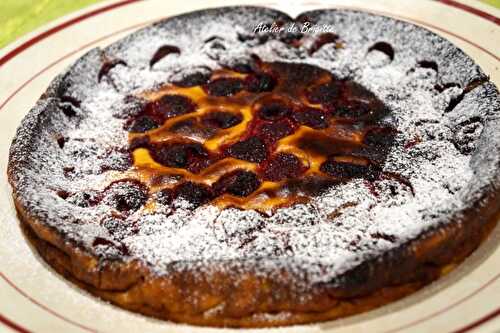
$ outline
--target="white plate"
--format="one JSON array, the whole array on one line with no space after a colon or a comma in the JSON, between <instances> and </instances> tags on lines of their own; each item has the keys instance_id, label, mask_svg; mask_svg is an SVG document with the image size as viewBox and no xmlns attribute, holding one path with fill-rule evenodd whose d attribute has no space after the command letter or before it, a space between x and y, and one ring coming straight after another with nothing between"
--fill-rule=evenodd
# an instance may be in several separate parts
<instances>
[{"instance_id":1,"label":"white plate","mask_svg":"<svg viewBox=\"0 0 500 333\"><path fill-rule=\"evenodd\" d=\"M41 332L214 332L219 330L168 323L128 312L96 299L67 282L46 265L27 243L20 231L6 178L6 167L9 146L18 124L46 88L52 78L89 49L99 45L104 46L140 27L165 17L197 9L225 5L250 4L270 6L295 15L304 10L333 7L355 8L403 19L426 27L447 38L460 47L476 61L498 86L500 86L500 25L494 23L494 17L500 17L500 11L474 1L467 2L443 1L447 4L430 1L400 1L396 0L370 1L356 0L271 2L263 0L240 1L206 0L200 3L193 0L171 1L151 0L146 2L130 0L110 2L90 8L59 20L44 28L35 32L0 52L0 320L0 331ZM411 296L373 311L338 321L306 326L265 330L273 332L460 332L472 329L487 332L500 332L500 249L497 245L500 240L500 228L496 228L492 236L463 264L451 274ZM468 6L488 13L493 17L481 16Z\"/></svg>"}]
</instances>

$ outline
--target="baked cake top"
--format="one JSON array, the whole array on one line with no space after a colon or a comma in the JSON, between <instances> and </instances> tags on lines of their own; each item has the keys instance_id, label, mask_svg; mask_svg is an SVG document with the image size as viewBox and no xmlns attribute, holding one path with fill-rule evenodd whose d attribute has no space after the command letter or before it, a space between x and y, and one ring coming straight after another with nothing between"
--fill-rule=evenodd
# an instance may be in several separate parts
<instances>
[{"instance_id":1,"label":"baked cake top","mask_svg":"<svg viewBox=\"0 0 500 333\"><path fill-rule=\"evenodd\" d=\"M427 30L405 22L361 12L341 10L321 10L304 13L293 19L278 11L255 7L229 7L220 9L210 9L166 19L126 37L104 49L92 49L55 80L22 122L11 148L9 173L17 201L34 217L101 261L138 259L160 275L171 269L226 269L273 274L285 268L300 288L309 283L338 283L344 273L368 260L389 256L410 241L449 223L460 223L464 210L481 203L485 193L499 188L500 106L498 91L476 64L457 47ZM335 26L335 33L288 33L286 29L292 22L299 26L305 22ZM253 31L261 23L285 28L286 32L270 33Z\"/></svg>"}]
</instances>

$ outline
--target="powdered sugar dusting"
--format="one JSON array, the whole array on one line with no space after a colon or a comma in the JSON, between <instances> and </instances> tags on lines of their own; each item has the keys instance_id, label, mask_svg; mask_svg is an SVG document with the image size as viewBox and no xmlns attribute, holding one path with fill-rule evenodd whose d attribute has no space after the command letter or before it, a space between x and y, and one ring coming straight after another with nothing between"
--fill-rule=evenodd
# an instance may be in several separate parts
<instances>
[{"instance_id":1,"label":"powdered sugar dusting","mask_svg":"<svg viewBox=\"0 0 500 333\"><path fill-rule=\"evenodd\" d=\"M285 15L275 11L252 8L238 8L195 13L167 20L140 31L103 50L92 50L65 74L54 81L46 95L29 113L19 130L12 146L10 168L17 198L28 211L104 261L111 258L140 259L159 275L171 269L210 269L253 270L268 276L284 267L300 283L330 282L365 261L387 253L429 230L449 221L451 216L477 202L480 191L486 187L499 185L499 93L490 82L466 91L472 81L485 79L484 73L467 56L443 39L420 28L391 19L348 11L320 11L303 14L315 22L335 25L343 46L339 50L328 44L309 57L305 49L292 47L275 38L259 44L256 40L241 40L241 34L252 34L253 27L261 21L290 20ZM390 108L391 114L384 121L394 125L399 131L384 166L384 172L400 175L405 181L389 177L377 180L371 185L362 180L354 180L331 189L307 203L277 210L272 216L230 208L222 210L208 204L195 208L181 197L170 206L158 205L153 212L143 207L118 221L112 219L116 209L106 199L92 205L92 198L101 194L123 171L108 169L127 164L128 134L123 130L124 120L121 113L134 111L127 97L150 89L193 72L216 68L236 60L246 59L257 53L264 61L285 61L306 63L330 70L338 77L354 79L369 89ZM161 45L176 45L182 53L165 56L150 69L149 60ZM126 65L116 65L98 83L97 76L104 59L122 59ZM393 61L383 52L369 49L377 41L389 42L395 53ZM439 71L418 64L423 60L436 61ZM214 35L224 47L212 48L207 41ZM68 116L61 110L68 102L75 115ZM452 110L448 110L449 104L463 94L463 98ZM110 241L94 246L97 237ZM62 100L63 96L74 98L81 103Z\"/></svg>"}]
</instances>

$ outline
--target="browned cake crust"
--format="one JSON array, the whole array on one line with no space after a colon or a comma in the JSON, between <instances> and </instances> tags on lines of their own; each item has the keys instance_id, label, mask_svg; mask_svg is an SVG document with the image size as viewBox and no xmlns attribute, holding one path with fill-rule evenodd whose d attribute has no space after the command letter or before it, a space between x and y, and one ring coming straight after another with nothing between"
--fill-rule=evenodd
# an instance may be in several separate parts
<instances>
[{"instance_id":1,"label":"browned cake crust","mask_svg":"<svg viewBox=\"0 0 500 333\"><path fill-rule=\"evenodd\" d=\"M397 260L380 264L366 263L359 269L346 274L345 279L360 282L340 289L327 286L317 286L310 303L302 304L292 297L283 285L252 275L245 276L244 283L234 290L234 276L221 272L207 281L194 280L190 272L160 277L150 273L147 268L135 262L126 264L112 263L95 270L98 260L84 254L76 248L67 244L35 221L26 221L22 212L18 209L22 229L27 238L46 262L67 279L93 294L129 310L172 321L197 325L240 327L270 327L326 321L364 312L399 299L416 291L432 281L449 272L472 252L496 225L499 216L493 215L495 204L491 204L481 210L471 210L467 218L472 220L479 213L483 218L481 223L468 223L464 226L454 225L438 232L431 232L407 245L413 250L401 249L393 255ZM205 314L222 302L230 313ZM197 295L197 301L193 303L186 301L190 295ZM498 197L492 198L493 202L498 202Z\"/></svg>"},{"instance_id":2,"label":"browned cake crust","mask_svg":"<svg viewBox=\"0 0 500 333\"><path fill-rule=\"evenodd\" d=\"M298 324L329 320L366 311L408 295L446 273L468 256L495 226L499 209L500 111L498 91L472 60L450 43L424 29L392 19L359 12L330 10L307 12L294 19L276 11L254 7L229 7L192 13L161 21L102 50L93 50L55 80L21 125L11 148L8 173L23 232L47 263L75 284L104 299L130 310L171 321L210 326L259 327ZM254 33L253 28L262 22L282 27L306 22L333 25L336 33Z\"/></svg>"}]
</instances>

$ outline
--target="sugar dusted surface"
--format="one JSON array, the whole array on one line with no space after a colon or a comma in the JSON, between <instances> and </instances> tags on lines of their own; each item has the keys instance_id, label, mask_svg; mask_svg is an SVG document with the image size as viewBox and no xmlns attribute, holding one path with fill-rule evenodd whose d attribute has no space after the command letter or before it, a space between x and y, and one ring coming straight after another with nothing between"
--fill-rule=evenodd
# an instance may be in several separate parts
<instances>
[{"instance_id":1,"label":"sugar dusted surface","mask_svg":"<svg viewBox=\"0 0 500 333\"><path fill-rule=\"evenodd\" d=\"M445 40L420 28L391 19L348 11L319 11L304 14L316 22L334 24L344 47L339 49L326 45L310 57L305 49L292 48L275 38L261 44L252 41L240 42L237 35L250 34L253 26L262 21L289 20L285 15L271 10L241 8L224 11L206 11L167 20L140 31L105 49L91 51L51 84L45 98L41 99L24 120L12 145L10 166L17 200L32 214L103 261L121 256L123 260L140 259L159 275L171 269L210 269L252 270L268 276L285 267L300 282L331 282L361 263L388 253L427 231L453 221L465 208L479 203L481 191L499 184L500 110L498 92L472 60ZM94 207L80 207L60 197L58 190L71 194L103 190L113 181L124 176L121 172L103 169L103 165L116 165L124 162L119 150L128 148L128 134L123 129L125 112L134 112L124 97L142 92L183 76L203 67L213 69L237 59L248 59L253 52L266 61L285 61L306 63L325 68L341 78L352 78L369 89L390 108L391 114L385 121L397 127L396 143L385 161L384 171L402 175L412 187L390 178L377 180L369 187L364 180L354 180L331 189L307 203L278 210L269 218L252 210L220 209L210 205L193 208L189 202L177 198L172 207L160 206L153 212L143 208L127 217L125 223L115 225L113 234L102 220L112 214L112 208L104 201ZM167 56L150 68L149 60L159 47L166 44L179 46L181 53ZM62 102L58 96L60 89L82 103L73 107L76 115L68 118L61 110ZM116 65L99 83L97 77L104 58L123 59L127 65ZM385 41L394 48L394 60L378 50L368 51L377 41ZM450 111L446 108L472 81L485 81L466 93L460 103ZM128 255L119 254L116 246L103 245L92 246L97 236L129 248ZM205 41L217 35L226 50L211 48ZM422 60L437 62L438 71L417 65ZM472 130L464 131L460 129L471 120L479 124ZM457 84L440 90L434 86L447 83ZM63 149L58 144L57 137L65 137ZM138 229L131 233L131 225Z\"/></svg>"}]
</instances>

